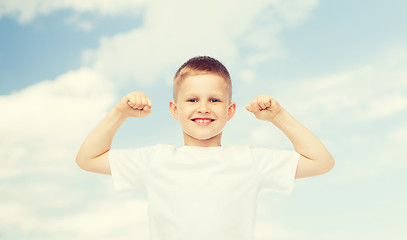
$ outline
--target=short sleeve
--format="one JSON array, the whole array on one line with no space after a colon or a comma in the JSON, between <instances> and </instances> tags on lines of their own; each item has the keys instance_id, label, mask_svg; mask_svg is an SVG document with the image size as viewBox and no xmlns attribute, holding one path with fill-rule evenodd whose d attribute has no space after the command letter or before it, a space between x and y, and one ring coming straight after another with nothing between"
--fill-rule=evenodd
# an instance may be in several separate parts
<instances>
[{"instance_id":1,"label":"short sleeve","mask_svg":"<svg viewBox=\"0 0 407 240\"><path fill-rule=\"evenodd\" d=\"M288 195L291 193L294 186L296 170L300 154L294 151L278 150L271 149L259 147L252 147L251 151L255 164L257 165L259 177L259 189L270 189Z\"/></svg>"},{"instance_id":2,"label":"short sleeve","mask_svg":"<svg viewBox=\"0 0 407 240\"><path fill-rule=\"evenodd\" d=\"M132 190L141 189L141 190L145 188L144 184L147 172L147 166L148 162L151 158L154 151L154 147L145 147L141 148L124 150L113 149L109 151L109 160L112 176L114 189L119 191L124 190Z\"/></svg>"}]
</instances>

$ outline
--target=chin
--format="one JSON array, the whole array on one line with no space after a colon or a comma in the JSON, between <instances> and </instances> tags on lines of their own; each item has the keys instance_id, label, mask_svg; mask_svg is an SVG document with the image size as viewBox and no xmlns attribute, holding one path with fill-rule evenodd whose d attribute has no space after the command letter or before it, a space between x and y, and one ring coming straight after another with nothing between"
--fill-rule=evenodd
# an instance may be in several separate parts
<instances>
[{"instance_id":1,"label":"chin","mask_svg":"<svg viewBox=\"0 0 407 240\"><path fill-rule=\"evenodd\" d=\"M202 141L210 140L215 138L219 136L220 136L221 133L213 134L215 135L201 134L190 134L185 132L183 132L191 138Z\"/></svg>"}]
</instances>

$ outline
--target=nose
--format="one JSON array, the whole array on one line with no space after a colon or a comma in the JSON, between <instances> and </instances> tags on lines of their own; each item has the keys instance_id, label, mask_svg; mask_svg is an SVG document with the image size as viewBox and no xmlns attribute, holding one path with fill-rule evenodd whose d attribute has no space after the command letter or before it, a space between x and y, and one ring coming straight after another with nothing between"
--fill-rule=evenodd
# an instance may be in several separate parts
<instances>
[{"instance_id":1,"label":"nose","mask_svg":"<svg viewBox=\"0 0 407 240\"><path fill-rule=\"evenodd\" d=\"M200 103L198 107L198 113L210 113L210 108L209 110L208 103L206 102L200 102Z\"/></svg>"}]
</instances>

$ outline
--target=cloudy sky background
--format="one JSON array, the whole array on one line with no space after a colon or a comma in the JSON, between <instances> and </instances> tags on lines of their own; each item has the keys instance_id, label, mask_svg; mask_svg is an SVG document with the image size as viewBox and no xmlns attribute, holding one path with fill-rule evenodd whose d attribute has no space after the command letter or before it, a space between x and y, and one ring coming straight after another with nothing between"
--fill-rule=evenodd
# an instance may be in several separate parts
<instances>
[{"instance_id":1,"label":"cloudy sky background","mask_svg":"<svg viewBox=\"0 0 407 240\"><path fill-rule=\"evenodd\" d=\"M171 82L174 73L183 62L196 55L210 55L222 61L231 72L233 83L233 100L237 102L238 111L225 129L223 145L246 144L282 149L292 149L290 142L273 125L257 120L243 106L259 94L270 94L297 119L313 131L324 143L336 159L335 168L327 175L297 180L293 193L289 196L263 191L259 197L256 236L258 240L309 239L317 240L362 239L402 239L406 236L407 194L405 189L407 162L404 150L407 142L407 15L407 2L402 0L377 1L257 0L209 0L203 1L181 0L121 0L113 1L87 0L0 0L0 239L120 239L148 239L147 201L144 192L118 193L114 191L110 177L84 172L77 167L74 161L77 150L87 135L123 95L131 91L144 91L153 102L153 114L145 119L129 119L117 133L113 144L115 148L130 148L166 142L180 147L183 142L178 122L171 118L167 108L172 96Z\"/></svg>"}]
</instances>

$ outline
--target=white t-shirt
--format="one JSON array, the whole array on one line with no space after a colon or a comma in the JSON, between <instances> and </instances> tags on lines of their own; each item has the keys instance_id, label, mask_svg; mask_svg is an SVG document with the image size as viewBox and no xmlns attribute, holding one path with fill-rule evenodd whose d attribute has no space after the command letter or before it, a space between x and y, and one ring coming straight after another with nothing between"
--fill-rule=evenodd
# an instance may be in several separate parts
<instances>
[{"instance_id":1,"label":"white t-shirt","mask_svg":"<svg viewBox=\"0 0 407 240\"><path fill-rule=\"evenodd\" d=\"M116 190L131 190L140 189L145 191L148 196L150 236L151 240L253 240L256 214L257 196L260 190L269 189L288 194L292 191L294 183L299 154L293 151L272 150L267 148L239 145L228 147L201 147L189 146L177 147L170 145L157 144L159 145L129 150L110 150L109 158L114 186Z\"/></svg>"}]
</instances>

